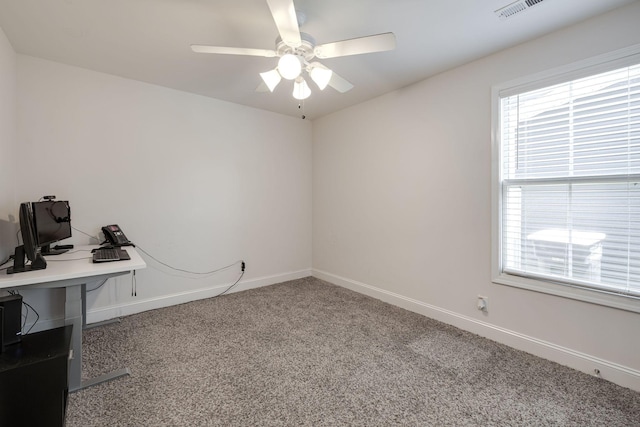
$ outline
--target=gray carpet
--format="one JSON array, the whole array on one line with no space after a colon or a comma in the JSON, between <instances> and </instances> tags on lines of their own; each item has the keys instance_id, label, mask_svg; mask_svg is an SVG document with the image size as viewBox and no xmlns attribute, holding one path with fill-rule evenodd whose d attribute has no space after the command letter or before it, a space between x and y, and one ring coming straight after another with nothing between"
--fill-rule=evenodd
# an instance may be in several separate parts
<instances>
[{"instance_id":1,"label":"gray carpet","mask_svg":"<svg viewBox=\"0 0 640 427\"><path fill-rule=\"evenodd\" d=\"M640 393L633 391L522 352L354 292L311 278L298 280L125 317L121 323L84 331L85 377L128 366L132 376L70 394L66 426L332 426L339 425L382 426L392 425L413 426L638 426L640 422Z\"/></svg>"}]
</instances>

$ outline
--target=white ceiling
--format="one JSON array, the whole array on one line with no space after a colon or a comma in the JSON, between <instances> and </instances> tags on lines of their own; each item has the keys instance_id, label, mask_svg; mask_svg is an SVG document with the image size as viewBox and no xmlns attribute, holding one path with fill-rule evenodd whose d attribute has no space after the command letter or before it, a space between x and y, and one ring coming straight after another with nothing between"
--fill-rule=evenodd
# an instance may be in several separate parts
<instances>
[{"instance_id":1,"label":"white ceiling","mask_svg":"<svg viewBox=\"0 0 640 427\"><path fill-rule=\"evenodd\" d=\"M0 24L16 52L284 114L301 116L298 102L291 97L292 83L284 80L273 93L254 92L261 80L257 73L274 69L278 58L250 57L193 53L189 46L194 44L273 49L278 32L265 0L0 0ZM321 62L355 85L351 92L340 94L330 87L321 92L311 83L312 95L304 103L304 114L311 120L416 82L443 71L637 0L546 0L506 20L500 20L494 12L515 0L294 0L296 8L306 14L307 19L301 30L312 35L318 44L385 32L395 32L398 47L393 51L322 60Z\"/></svg>"}]
</instances>

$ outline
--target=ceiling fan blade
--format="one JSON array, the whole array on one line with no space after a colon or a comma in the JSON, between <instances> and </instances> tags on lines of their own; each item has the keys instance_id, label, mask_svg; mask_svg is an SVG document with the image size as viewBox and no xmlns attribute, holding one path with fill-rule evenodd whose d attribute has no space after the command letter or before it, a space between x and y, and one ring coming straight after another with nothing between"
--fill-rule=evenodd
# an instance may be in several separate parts
<instances>
[{"instance_id":1,"label":"ceiling fan blade","mask_svg":"<svg viewBox=\"0 0 640 427\"><path fill-rule=\"evenodd\" d=\"M344 93L350 90L354 87L351 83L340 76L333 72L333 73L329 82L328 85L332 87L340 93Z\"/></svg>"},{"instance_id":2,"label":"ceiling fan blade","mask_svg":"<svg viewBox=\"0 0 640 427\"><path fill-rule=\"evenodd\" d=\"M314 52L316 57L323 59L368 53L386 51L395 49L396 45L396 39L394 34L392 32L369 36L334 42L316 46Z\"/></svg>"},{"instance_id":3,"label":"ceiling fan blade","mask_svg":"<svg viewBox=\"0 0 640 427\"><path fill-rule=\"evenodd\" d=\"M293 0L267 0L267 3L273 16L277 28L281 38L286 45L293 47L299 47L302 43L297 17Z\"/></svg>"},{"instance_id":4,"label":"ceiling fan blade","mask_svg":"<svg viewBox=\"0 0 640 427\"><path fill-rule=\"evenodd\" d=\"M277 53L273 50L263 49L241 48L212 46L202 45L191 45L191 49L195 52L202 53L225 54L236 55L261 56L264 57L275 57Z\"/></svg>"}]
</instances>

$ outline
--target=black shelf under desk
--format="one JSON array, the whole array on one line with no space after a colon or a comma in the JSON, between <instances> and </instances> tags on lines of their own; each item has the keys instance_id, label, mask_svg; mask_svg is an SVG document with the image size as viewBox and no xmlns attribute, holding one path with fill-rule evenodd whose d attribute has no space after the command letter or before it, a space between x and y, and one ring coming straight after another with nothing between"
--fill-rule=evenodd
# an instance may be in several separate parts
<instances>
[{"instance_id":1,"label":"black shelf under desk","mask_svg":"<svg viewBox=\"0 0 640 427\"><path fill-rule=\"evenodd\" d=\"M72 325L48 330L23 336L21 342L4 347L0 357L0 426L64 426L68 393L68 375L70 344L72 333Z\"/></svg>"}]
</instances>

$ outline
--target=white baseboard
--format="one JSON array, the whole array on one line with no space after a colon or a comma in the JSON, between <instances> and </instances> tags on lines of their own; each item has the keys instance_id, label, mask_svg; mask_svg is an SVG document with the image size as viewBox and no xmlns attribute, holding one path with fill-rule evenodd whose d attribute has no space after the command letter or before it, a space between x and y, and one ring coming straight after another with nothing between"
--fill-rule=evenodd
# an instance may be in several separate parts
<instances>
[{"instance_id":1,"label":"white baseboard","mask_svg":"<svg viewBox=\"0 0 640 427\"><path fill-rule=\"evenodd\" d=\"M324 271L313 269L313 276L339 286L347 288L408 310L493 340L511 347L583 372L593 376L598 369L601 378L636 391L640 391L640 371L539 339L435 306L363 283L342 277Z\"/></svg>"},{"instance_id":2,"label":"white baseboard","mask_svg":"<svg viewBox=\"0 0 640 427\"><path fill-rule=\"evenodd\" d=\"M92 309L87 311L87 323L93 323L113 319L118 317L130 315L146 311L213 297L217 296L227 288L231 284L226 284L208 288L205 288L147 299L139 300L130 303ZM241 281L232 289L227 293L232 293L265 286L306 277L311 276L311 269L307 269L297 271L268 276Z\"/></svg>"}]
</instances>

